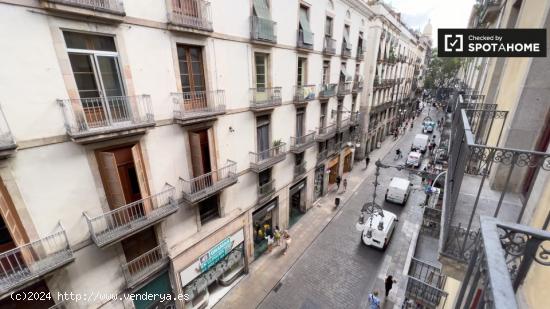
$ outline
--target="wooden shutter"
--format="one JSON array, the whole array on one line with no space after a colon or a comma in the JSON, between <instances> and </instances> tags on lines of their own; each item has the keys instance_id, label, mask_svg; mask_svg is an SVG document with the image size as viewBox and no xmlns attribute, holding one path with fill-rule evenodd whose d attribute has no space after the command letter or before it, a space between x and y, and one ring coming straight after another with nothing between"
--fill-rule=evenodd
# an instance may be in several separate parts
<instances>
[{"instance_id":1,"label":"wooden shutter","mask_svg":"<svg viewBox=\"0 0 550 309\"><path fill-rule=\"evenodd\" d=\"M125 205L126 204L126 200L124 196L124 193L118 170L114 153L108 152L99 152L97 155L100 172L107 200L111 209L115 209Z\"/></svg>"},{"instance_id":2,"label":"wooden shutter","mask_svg":"<svg viewBox=\"0 0 550 309\"><path fill-rule=\"evenodd\" d=\"M0 211L6 225L16 246L20 246L24 244L30 242L28 238L13 204L12 200L7 191L2 180L0 180Z\"/></svg>"},{"instance_id":3,"label":"wooden shutter","mask_svg":"<svg viewBox=\"0 0 550 309\"><path fill-rule=\"evenodd\" d=\"M204 174L204 169L202 163L202 157L200 139L200 134L193 132L189 132L189 141L191 154L191 158L193 177L197 177Z\"/></svg>"},{"instance_id":4,"label":"wooden shutter","mask_svg":"<svg viewBox=\"0 0 550 309\"><path fill-rule=\"evenodd\" d=\"M139 144L135 144L131 149L135 167L137 177L140 189L141 197L142 199L146 198L150 196L145 168L142 157ZM144 203L145 212L152 211L151 199L146 199Z\"/></svg>"}]
</instances>

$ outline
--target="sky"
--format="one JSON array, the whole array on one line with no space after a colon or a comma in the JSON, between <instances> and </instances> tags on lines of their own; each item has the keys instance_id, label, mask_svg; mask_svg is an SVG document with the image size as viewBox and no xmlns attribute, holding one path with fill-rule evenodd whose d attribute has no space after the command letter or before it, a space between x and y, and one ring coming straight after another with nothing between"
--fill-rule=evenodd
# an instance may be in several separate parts
<instances>
[{"instance_id":1,"label":"sky","mask_svg":"<svg viewBox=\"0 0 550 309\"><path fill-rule=\"evenodd\" d=\"M396 11L401 13L402 19L410 28L418 29L422 32L429 19L433 27L432 40L435 46L437 42L437 28L466 28L472 7L475 3L475 0L386 0L384 1L396 9Z\"/></svg>"}]
</instances>

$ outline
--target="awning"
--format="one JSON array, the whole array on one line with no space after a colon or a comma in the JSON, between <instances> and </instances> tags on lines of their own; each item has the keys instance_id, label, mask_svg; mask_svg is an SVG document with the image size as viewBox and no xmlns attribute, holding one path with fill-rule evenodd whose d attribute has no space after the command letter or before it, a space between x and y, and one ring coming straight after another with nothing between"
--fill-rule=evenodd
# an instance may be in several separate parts
<instances>
[{"instance_id":1,"label":"awning","mask_svg":"<svg viewBox=\"0 0 550 309\"><path fill-rule=\"evenodd\" d=\"M254 10L257 16L261 18L267 19L271 19L270 18L269 8L267 4L267 0L254 0L253 3Z\"/></svg>"},{"instance_id":2,"label":"awning","mask_svg":"<svg viewBox=\"0 0 550 309\"><path fill-rule=\"evenodd\" d=\"M300 25L302 29L303 37L303 43L308 44L313 44L313 37L309 23L306 10L304 8L300 8Z\"/></svg>"}]
</instances>

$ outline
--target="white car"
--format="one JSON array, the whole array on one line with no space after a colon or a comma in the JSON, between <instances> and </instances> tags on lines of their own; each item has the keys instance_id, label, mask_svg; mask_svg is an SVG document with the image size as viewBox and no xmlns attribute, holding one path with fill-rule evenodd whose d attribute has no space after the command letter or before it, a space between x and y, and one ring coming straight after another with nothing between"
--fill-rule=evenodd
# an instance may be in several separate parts
<instances>
[{"instance_id":1,"label":"white car","mask_svg":"<svg viewBox=\"0 0 550 309\"><path fill-rule=\"evenodd\" d=\"M420 152L412 151L408 154L408 156L406 161L406 165L408 166L419 167L421 164L422 159L422 155Z\"/></svg>"},{"instance_id":2,"label":"white car","mask_svg":"<svg viewBox=\"0 0 550 309\"><path fill-rule=\"evenodd\" d=\"M364 224L364 228L361 235L362 242L366 245L376 247L385 250L390 241L395 229L398 220L396 215L388 211L382 210L383 215L376 213L372 215L367 218Z\"/></svg>"}]
</instances>

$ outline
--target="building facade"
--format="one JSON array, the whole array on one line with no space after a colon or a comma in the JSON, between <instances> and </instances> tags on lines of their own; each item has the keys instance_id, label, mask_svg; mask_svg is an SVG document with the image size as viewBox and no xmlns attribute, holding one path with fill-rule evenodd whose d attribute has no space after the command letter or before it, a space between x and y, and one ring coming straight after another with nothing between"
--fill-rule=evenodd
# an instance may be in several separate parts
<instances>
[{"instance_id":1,"label":"building facade","mask_svg":"<svg viewBox=\"0 0 550 309\"><path fill-rule=\"evenodd\" d=\"M181 308L199 307L207 302L214 304L267 248L265 237L278 226L281 230L290 229L334 185L337 176L350 172L358 149L365 149L364 128L368 126L370 105L377 106L386 101L410 96L415 69L421 66L419 40L382 21L383 5L357 1L238 0L232 1L173 0L160 1L8 0L0 2L1 43L0 102L3 111L0 171L0 265L0 307L15 308L18 303L8 296L13 292L36 291L51 292L54 299L30 304L36 308L60 307L145 308L160 300L108 297L147 293L188 295L174 302ZM104 295L81 302L57 297L63 292ZM375 78L386 83L384 88L372 89Z\"/></svg>"}]
</instances>

